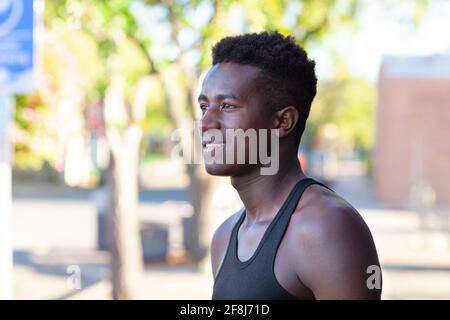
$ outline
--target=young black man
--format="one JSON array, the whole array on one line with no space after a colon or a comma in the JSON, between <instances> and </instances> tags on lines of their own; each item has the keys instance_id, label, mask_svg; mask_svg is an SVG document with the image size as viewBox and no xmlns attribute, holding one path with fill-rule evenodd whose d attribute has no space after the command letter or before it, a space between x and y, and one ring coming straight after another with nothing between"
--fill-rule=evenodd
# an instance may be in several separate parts
<instances>
[{"instance_id":1,"label":"young black man","mask_svg":"<svg viewBox=\"0 0 450 320\"><path fill-rule=\"evenodd\" d=\"M232 151L246 155L246 162L236 163L236 155L231 156L231 161L210 161L205 164L206 170L210 175L230 176L232 185L237 191L245 207L221 224L214 234L211 246L211 259L214 278L213 299L263 299L267 300L286 299L381 299L381 275L377 253L370 231L356 209L325 185L304 175L298 160L299 145L316 91L315 63L309 59L305 51L297 45L292 37L286 37L276 32L263 32L224 38L212 48L213 65L205 77L199 98L199 104L202 111L201 123L203 139L203 154L206 158L223 153L223 159ZM231 138L225 132L236 129L263 132L276 131L277 148L272 148L273 136L267 138L268 151L277 164L270 174L262 174L261 169L268 166L261 161L250 163L250 142L244 142L243 148L236 148L235 137ZM378 271L378 285L370 285L368 269ZM257 150L266 145L258 137ZM222 133L223 139L217 140L217 132Z\"/></svg>"}]
</instances>

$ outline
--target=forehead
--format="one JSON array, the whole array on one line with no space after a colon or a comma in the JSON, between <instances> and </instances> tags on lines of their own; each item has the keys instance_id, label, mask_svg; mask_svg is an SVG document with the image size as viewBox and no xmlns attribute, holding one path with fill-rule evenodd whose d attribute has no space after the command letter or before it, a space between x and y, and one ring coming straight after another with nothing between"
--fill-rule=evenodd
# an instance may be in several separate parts
<instances>
[{"instance_id":1,"label":"forehead","mask_svg":"<svg viewBox=\"0 0 450 320\"><path fill-rule=\"evenodd\" d=\"M243 99L244 99L255 92L257 85L257 80L261 70L255 66L232 63L218 63L211 68L206 75L202 85L202 94L208 97L225 94L232 94Z\"/></svg>"}]
</instances>

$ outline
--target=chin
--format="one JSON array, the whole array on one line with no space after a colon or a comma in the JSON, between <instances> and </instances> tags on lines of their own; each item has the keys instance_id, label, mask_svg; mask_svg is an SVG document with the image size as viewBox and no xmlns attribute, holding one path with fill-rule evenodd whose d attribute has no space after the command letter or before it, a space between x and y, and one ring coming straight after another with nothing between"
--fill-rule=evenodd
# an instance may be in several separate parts
<instances>
[{"instance_id":1,"label":"chin","mask_svg":"<svg viewBox=\"0 0 450 320\"><path fill-rule=\"evenodd\" d=\"M211 175L216 176L232 176L234 171L233 168L229 168L233 166L228 165L218 164L206 164L205 167L206 172Z\"/></svg>"},{"instance_id":2,"label":"chin","mask_svg":"<svg viewBox=\"0 0 450 320\"><path fill-rule=\"evenodd\" d=\"M255 165L241 164L205 164L205 168L207 173L214 176L226 176L235 177L239 176L244 175L255 169Z\"/></svg>"}]
</instances>

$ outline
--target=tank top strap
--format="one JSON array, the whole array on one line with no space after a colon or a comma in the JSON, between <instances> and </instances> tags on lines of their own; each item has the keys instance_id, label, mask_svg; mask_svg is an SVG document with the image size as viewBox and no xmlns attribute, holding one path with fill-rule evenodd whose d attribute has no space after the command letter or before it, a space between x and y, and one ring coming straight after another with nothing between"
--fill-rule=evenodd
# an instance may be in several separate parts
<instances>
[{"instance_id":1,"label":"tank top strap","mask_svg":"<svg viewBox=\"0 0 450 320\"><path fill-rule=\"evenodd\" d=\"M297 207L300 199L306 189L310 186L314 184L318 184L334 192L332 189L322 183L311 178L306 178L299 181L293 193L292 197L289 198L283 211L284 212L280 212L280 216L278 220L274 225L270 235L266 241L266 245L265 252L272 256L273 259L275 259L276 253L280 243L286 231L291 217Z\"/></svg>"},{"instance_id":2,"label":"tank top strap","mask_svg":"<svg viewBox=\"0 0 450 320\"><path fill-rule=\"evenodd\" d=\"M234 258L237 256L236 251L237 248L234 244L237 238L239 229L244 220L246 215L246 212L245 207L241 209L241 213L239 217L232 230L229 241L228 250L227 254L230 254L230 257Z\"/></svg>"},{"instance_id":3,"label":"tank top strap","mask_svg":"<svg viewBox=\"0 0 450 320\"><path fill-rule=\"evenodd\" d=\"M283 204L279 211L270 224L264 234L251 258L245 262L242 262L237 259L237 251L238 235L239 229L245 219L246 213L245 207L242 209L239 217L232 230L223 262L225 264L237 265L240 267L244 267L251 263L259 255L270 256L274 255L286 229L289 222L290 217L295 210L301 196L307 187L313 184L319 184L329 189L328 187L311 178L305 178L298 181Z\"/></svg>"},{"instance_id":4,"label":"tank top strap","mask_svg":"<svg viewBox=\"0 0 450 320\"><path fill-rule=\"evenodd\" d=\"M237 237L239 229L243 222L246 216L245 208L242 209L239 217L233 227L227 249L221 266L215 279L212 298L214 299L243 300L247 299L256 300L278 300L297 299L279 284L275 276L273 268L277 250L282 238L289 223L289 220L306 188L313 184L322 184L310 178L305 178L298 181L266 230L261 240L252 257L246 261L240 261L237 255L238 241Z\"/></svg>"}]
</instances>

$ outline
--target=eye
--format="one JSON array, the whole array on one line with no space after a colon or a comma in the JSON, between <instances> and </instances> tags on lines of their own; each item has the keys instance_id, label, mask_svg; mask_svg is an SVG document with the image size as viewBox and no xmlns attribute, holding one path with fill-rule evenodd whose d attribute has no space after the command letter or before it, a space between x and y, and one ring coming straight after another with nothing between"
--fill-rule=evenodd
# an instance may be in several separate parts
<instances>
[{"instance_id":1,"label":"eye","mask_svg":"<svg viewBox=\"0 0 450 320\"><path fill-rule=\"evenodd\" d=\"M220 107L221 110L226 109L234 109L235 107L235 106L228 103L223 103Z\"/></svg>"},{"instance_id":2,"label":"eye","mask_svg":"<svg viewBox=\"0 0 450 320\"><path fill-rule=\"evenodd\" d=\"M203 114L204 113L207 111L207 105L203 103L200 104L200 108Z\"/></svg>"}]
</instances>

